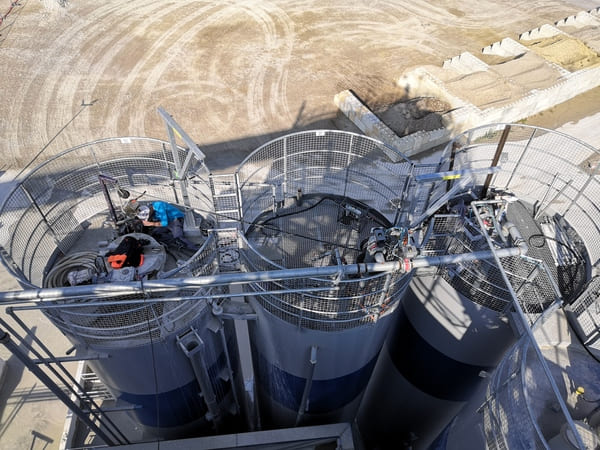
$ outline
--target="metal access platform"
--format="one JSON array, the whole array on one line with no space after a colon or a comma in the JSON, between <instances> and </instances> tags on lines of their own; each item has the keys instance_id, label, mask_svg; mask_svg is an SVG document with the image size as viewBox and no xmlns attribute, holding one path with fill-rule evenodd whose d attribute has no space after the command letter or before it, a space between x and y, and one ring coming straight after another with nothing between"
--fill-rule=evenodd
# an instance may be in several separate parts
<instances>
[{"instance_id":1,"label":"metal access platform","mask_svg":"<svg viewBox=\"0 0 600 450\"><path fill-rule=\"evenodd\" d=\"M256 151L233 176L210 177L201 152L177 124L165 117L170 142L137 138L106 139L71 149L41 166L17 184L0 209L0 245L3 261L26 290L0 294L7 313L0 326L6 332L2 341L12 349L25 344L36 360L22 355L24 363L60 397L100 442L109 445L128 444L141 437L122 432L112 417L122 413L113 398L95 397L102 389L83 365L78 378L64 364L107 357L95 352L60 355L35 335L19 315L25 311L40 310L67 335L78 336L90 345L109 342L113 346L160 339L201 313L218 321L257 321L256 312L246 298L259 296L264 308L286 321L308 329L331 332L374 323L393 312L394 303L401 300L388 294L422 273L440 276L481 306L508 315L521 345L530 348L554 399L561 423L567 423L582 446L572 406L554 377L533 333L558 309L565 306L586 347L595 348L600 330L596 312L600 227L599 151L567 136L539 128L500 124L471 130L449 143L437 164L418 164L408 160L386 161L384 155L392 150L380 143L351 133L312 131L286 136ZM195 234L201 247L192 255L173 257L158 277L71 286L44 286L45 279L56 263L88 241L96 251L98 242L113 241L119 234L105 203L107 194L121 211L128 203L117 194L120 188L149 200L162 199L187 210L187 226L203 232ZM483 432L490 448L510 448L511 416L501 414L496 399L502 389L520 392L524 385L511 382L495 382L481 411L487 415ZM250 403L248 430L261 426L252 412L252 387L241 390L232 383L235 400L229 404L231 411L243 411L245 402ZM523 419L531 422L531 442L541 449L555 432L556 425L540 425L533 411ZM319 227L305 235L310 223L325 217L333 224L331 228ZM98 174L112 177L114 184L99 183ZM515 358L525 365L526 358L517 352ZM83 168L74 161L90 161ZM178 136L187 147L176 144Z\"/></svg>"}]
</instances>

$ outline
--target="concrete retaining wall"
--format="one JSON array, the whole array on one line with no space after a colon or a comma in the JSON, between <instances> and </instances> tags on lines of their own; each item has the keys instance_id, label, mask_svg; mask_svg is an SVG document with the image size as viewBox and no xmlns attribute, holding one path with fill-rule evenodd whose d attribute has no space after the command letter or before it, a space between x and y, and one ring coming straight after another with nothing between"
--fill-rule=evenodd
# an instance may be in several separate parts
<instances>
[{"instance_id":1,"label":"concrete retaining wall","mask_svg":"<svg viewBox=\"0 0 600 450\"><path fill-rule=\"evenodd\" d=\"M572 73L552 62L545 61L561 74L562 78L555 84L547 88L530 90L527 95L505 106L482 110L471 103L450 92L444 83L425 68L420 67L404 74L397 81L398 86L403 88L408 97L432 96L449 103L450 109L442 118L445 128L429 131L422 131L400 138L349 91L344 91L335 96L335 103L366 135L380 140L397 149L409 157L445 142L458 133L482 125L495 122L504 123L516 122L541 112L594 88L600 86L600 67L587 68ZM443 62L443 68L452 70L465 74L488 70L490 66L469 52L464 52L459 55ZM531 51L527 47L509 37L482 48L482 53L504 57L517 56ZM556 26L572 26L581 27L600 24L600 6L587 12L584 11L556 22ZM561 34L569 35L552 25L546 24L522 34L518 38L523 41L547 38Z\"/></svg>"},{"instance_id":2,"label":"concrete retaining wall","mask_svg":"<svg viewBox=\"0 0 600 450\"><path fill-rule=\"evenodd\" d=\"M334 98L334 102L339 109L366 135L379 140L399 151L406 156L410 157L420 152L444 143L448 141L450 137L450 131L445 128L442 128L430 131L420 131L404 137L399 137L350 91L346 90L337 94ZM400 160L397 155L390 152L389 157L395 162Z\"/></svg>"},{"instance_id":3,"label":"concrete retaining wall","mask_svg":"<svg viewBox=\"0 0 600 450\"><path fill-rule=\"evenodd\" d=\"M529 51L525 46L510 38L505 38L500 41L492 44L483 48L482 51L483 54L490 54L504 57L509 56L516 56L525 53Z\"/></svg>"},{"instance_id":4,"label":"concrete retaining wall","mask_svg":"<svg viewBox=\"0 0 600 450\"><path fill-rule=\"evenodd\" d=\"M594 67L573 73L560 82L546 89L532 91L526 96L502 108L492 108L484 111L482 117L482 124L486 123L501 122L515 122L533 115L566 101L593 88L600 86L600 67Z\"/></svg>"},{"instance_id":5,"label":"concrete retaining wall","mask_svg":"<svg viewBox=\"0 0 600 450\"><path fill-rule=\"evenodd\" d=\"M559 21L555 22L556 27L563 27L571 26L575 27L580 28L587 26L596 26L600 25L600 21L595 17L587 11L582 11L575 15L569 16Z\"/></svg>"},{"instance_id":6,"label":"concrete retaining wall","mask_svg":"<svg viewBox=\"0 0 600 450\"><path fill-rule=\"evenodd\" d=\"M555 36L559 34L565 34L560 30L552 25L548 24L545 24L540 27L526 32L519 35L519 40L527 40L540 39L547 38Z\"/></svg>"},{"instance_id":7,"label":"concrete retaining wall","mask_svg":"<svg viewBox=\"0 0 600 450\"><path fill-rule=\"evenodd\" d=\"M455 70L460 73L466 74L475 72L480 71L486 71L490 68L487 64L472 54L468 52L464 52L460 55L447 60L443 64L443 68L451 68Z\"/></svg>"}]
</instances>

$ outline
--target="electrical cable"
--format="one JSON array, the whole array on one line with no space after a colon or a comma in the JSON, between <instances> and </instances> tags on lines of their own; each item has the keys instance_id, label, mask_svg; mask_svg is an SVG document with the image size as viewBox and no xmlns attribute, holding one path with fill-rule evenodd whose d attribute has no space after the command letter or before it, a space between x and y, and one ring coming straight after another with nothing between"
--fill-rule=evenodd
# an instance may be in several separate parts
<instances>
[{"instance_id":1,"label":"electrical cable","mask_svg":"<svg viewBox=\"0 0 600 450\"><path fill-rule=\"evenodd\" d=\"M316 207L324 201L327 200L331 200L339 206L342 204L336 202L332 199L327 197L323 197L314 204L304 209L274 216L259 224L242 221L240 222L259 228L264 233L263 228L285 234L313 241L347 249L349 250L360 251L360 249L344 246L340 244L308 236L302 235L298 233L288 232L281 229L275 226L268 226L267 223L273 220L288 216L300 214L308 211Z\"/></svg>"},{"instance_id":2,"label":"electrical cable","mask_svg":"<svg viewBox=\"0 0 600 450\"><path fill-rule=\"evenodd\" d=\"M257 224L233 217L224 214L196 207L192 208L175 203L178 206L210 215L215 215L222 219L239 222L242 224L258 227L263 227L269 230L292 236L330 245L348 249L349 250L360 251L360 249L352 247L345 247L334 242L323 240L309 236L283 230L277 227L263 224ZM323 197L319 202L303 210L294 212L287 213L270 218L265 222L290 215L298 214L304 212L313 208L323 201L328 200L334 201L336 204L341 205L328 197ZM375 222L387 228L389 224L382 223L382 221L371 215L367 216ZM366 207L367 212L372 211L372 208ZM151 195L150 196L158 199L159 198ZM133 192L135 190L129 189Z\"/></svg>"},{"instance_id":3,"label":"electrical cable","mask_svg":"<svg viewBox=\"0 0 600 450\"><path fill-rule=\"evenodd\" d=\"M150 342L150 347L152 363L153 374L155 390L155 398L156 420L156 428L160 429L160 405L158 389L158 375L156 366L157 362L155 353L154 348L154 341L152 335L152 331L150 321L150 314L146 314L146 319L148 330L148 335ZM158 448L160 448L160 442L158 439L154 442L157 442ZM148 300L148 296L145 293L144 300ZM152 308L155 304L151 304L146 308ZM151 315L155 317L155 313Z\"/></svg>"},{"instance_id":4,"label":"electrical cable","mask_svg":"<svg viewBox=\"0 0 600 450\"><path fill-rule=\"evenodd\" d=\"M544 234L539 233L529 236L528 243L531 247L538 248L542 248L546 245L545 240L550 240L555 242L568 250L570 254L574 257L575 263L570 266L575 268L570 274L565 271L565 276L569 276L569 284L573 289L571 294L568 293L568 289L561 289L561 293L567 296L565 299L571 303L570 299L574 297L577 292L576 285L580 285L584 280L577 281L578 276L582 268L585 269L584 260L580 254L574 250L568 245L559 239L544 235ZM544 240L541 245L537 245L532 242L532 238L543 238Z\"/></svg>"},{"instance_id":5,"label":"electrical cable","mask_svg":"<svg viewBox=\"0 0 600 450\"><path fill-rule=\"evenodd\" d=\"M536 248L540 248L544 247L545 243L544 241L541 245L535 245L532 241L533 238L542 238L545 240L551 240L559 244L568 250L578 261L581 260L580 255L571 248L565 243L558 239L539 233L529 236L528 241L529 245Z\"/></svg>"}]
</instances>

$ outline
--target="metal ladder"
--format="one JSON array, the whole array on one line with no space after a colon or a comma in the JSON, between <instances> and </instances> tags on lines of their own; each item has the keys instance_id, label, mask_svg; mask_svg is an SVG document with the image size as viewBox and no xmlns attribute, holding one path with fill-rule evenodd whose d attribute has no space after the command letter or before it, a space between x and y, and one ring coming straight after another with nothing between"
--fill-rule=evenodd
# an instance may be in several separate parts
<instances>
[{"instance_id":1,"label":"metal ladder","mask_svg":"<svg viewBox=\"0 0 600 450\"><path fill-rule=\"evenodd\" d=\"M242 218L241 205L239 199L237 180L235 174L219 174L217 175L211 174L209 179L218 229L229 228L239 228Z\"/></svg>"}]
</instances>

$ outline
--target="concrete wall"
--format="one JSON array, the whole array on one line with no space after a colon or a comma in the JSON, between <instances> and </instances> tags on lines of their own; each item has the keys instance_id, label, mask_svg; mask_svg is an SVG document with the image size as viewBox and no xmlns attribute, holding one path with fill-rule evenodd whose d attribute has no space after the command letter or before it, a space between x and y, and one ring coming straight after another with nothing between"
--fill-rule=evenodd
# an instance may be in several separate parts
<instances>
[{"instance_id":1,"label":"concrete wall","mask_svg":"<svg viewBox=\"0 0 600 450\"><path fill-rule=\"evenodd\" d=\"M500 108L492 108L484 111L482 117L482 124L486 123L501 122L515 122L533 115L559 104L600 85L600 67L593 67L570 74L566 79L547 89L531 91L528 95L507 106Z\"/></svg>"},{"instance_id":2,"label":"concrete wall","mask_svg":"<svg viewBox=\"0 0 600 450\"><path fill-rule=\"evenodd\" d=\"M501 56L516 56L528 52L528 48L514 40L510 38L505 38L500 41L494 43L487 46L482 49L482 54L489 54Z\"/></svg>"},{"instance_id":3,"label":"concrete wall","mask_svg":"<svg viewBox=\"0 0 600 450\"><path fill-rule=\"evenodd\" d=\"M403 137L398 136L349 90L345 90L337 94L334 98L334 102L339 109L366 135L379 140L399 151L408 157L413 155L422 151L447 142L450 136L450 131L445 128L442 128L430 131L422 131ZM396 154L390 153L390 156L395 162L399 160Z\"/></svg>"},{"instance_id":4,"label":"concrete wall","mask_svg":"<svg viewBox=\"0 0 600 450\"><path fill-rule=\"evenodd\" d=\"M447 60L443 64L443 68L451 68L455 70L460 73L471 73L479 71L486 71L490 68L487 64L472 54L468 52L464 52L460 55Z\"/></svg>"},{"instance_id":5,"label":"concrete wall","mask_svg":"<svg viewBox=\"0 0 600 450\"><path fill-rule=\"evenodd\" d=\"M524 96L505 106L482 110L448 89L444 83L424 67L419 67L404 74L397 80L398 87L403 88L407 97L432 96L449 103L451 109L443 115L444 128L431 131L422 131L400 138L349 91L344 91L336 95L335 103L366 135L381 140L409 157L447 141L453 136L468 129L489 123L500 122L516 122L553 107L600 85L600 67L593 67L571 72L548 60L546 63L561 74L562 78L554 85L545 89L532 89ZM443 62L443 68L450 69L465 74L488 70L490 66L469 52L465 52ZM504 57L517 56L531 51L527 47L509 37L482 48L482 53ZM600 6L587 12L584 11L556 22L557 26L576 26L581 27L600 23ZM519 35L520 40L542 39L566 33L549 23Z\"/></svg>"},{"instance_id":6,"label":"concrete wall","mask_svg":"<svg viewBox=\"0 0 600 450\"><path fill-rule=\"evenodd\" d=\"M590 13L586 11L582 11L575 15L569 16L559 21L555 22L556 27L566 26L564 27L571 26L579 28L587 26L596 26L600 25L600 21Z\"/></svg>"},{"instance_id":7,"label":"concrete wall","mask_svg":"<svg viewBox=\"0 0 600 450\"><path fill-rule=\"evenodd\" d=\"M555 36L559 34L566 34L560 30L552 25L548 24L541 25L542 26L526 32L519 35L519 40L527 40L540 39L547 38Z\"/></svg>"}]
</instances>

